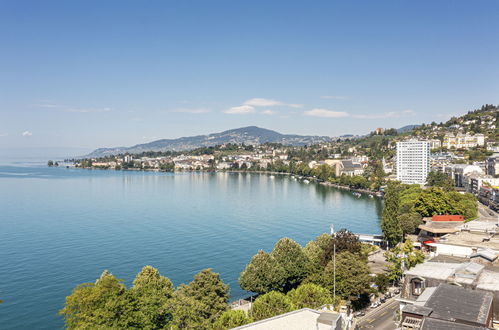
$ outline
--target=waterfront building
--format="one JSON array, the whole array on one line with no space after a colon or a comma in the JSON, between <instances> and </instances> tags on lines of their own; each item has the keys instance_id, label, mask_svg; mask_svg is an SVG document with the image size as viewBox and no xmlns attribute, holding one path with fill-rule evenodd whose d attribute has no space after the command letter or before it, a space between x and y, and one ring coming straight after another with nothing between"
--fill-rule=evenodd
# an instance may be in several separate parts
<instances>
[{"instance_id":1,"label":"waterfront building","mask_svg":"<svg viewBox=\"0 0 499 330\"><path fill-rule=\"evenodd\" d=\"M408 140L410 141L397 142L397 156L396 161L397 179L403 183L414 184L425 184L430 168L430 143L426 141Z\"/></svg>"}]
</instances>

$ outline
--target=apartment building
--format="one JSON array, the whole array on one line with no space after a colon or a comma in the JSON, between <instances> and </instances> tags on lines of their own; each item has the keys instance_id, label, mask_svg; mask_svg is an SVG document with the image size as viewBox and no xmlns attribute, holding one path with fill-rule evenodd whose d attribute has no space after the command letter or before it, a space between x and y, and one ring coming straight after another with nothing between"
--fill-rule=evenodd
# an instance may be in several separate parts
<instances>
[{"instance_id":1,"label":"apartment building","mask_svg":"<svg viewBox=\"0 0 499 330\"><path fill-rule=\"evenodd\" d=\"M414 184L425 184L430 168L430 143L426 141L408 140L410 141L397 142L397 156L396 161L397 179L403 183Z\"/></svg>"},{"instance_id":2,"label":"apartment building","mask_svg":"<svg viewBox=\"0 0 499 330\"><path fill-rule=\"evenodd\" d=\"M444 136L444 137L442 146L448 148L465 149L472 148L478 146L484 146L485 142L485 138L484 134L477 134L473 135L460 133L457 134L449 133Z\"/></svg>"}]
</instances>

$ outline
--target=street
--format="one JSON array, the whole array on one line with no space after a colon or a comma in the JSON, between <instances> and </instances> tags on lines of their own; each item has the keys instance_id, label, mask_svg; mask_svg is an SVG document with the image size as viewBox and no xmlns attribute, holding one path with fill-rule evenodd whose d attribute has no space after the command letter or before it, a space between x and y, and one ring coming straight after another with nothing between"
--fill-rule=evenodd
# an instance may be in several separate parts
<instances>
[{"instance_id":1,"label":"street","mask_svg":"<svg viewBox=\"0 0 499 330\"><path fill-rule=\"evenodd\" d=\"M398 310L399 306L399 302L394 299L392 299L387 302L379 307L369 312L363 317L360 320L357 324L356 329L374 329L389 330L393 330L397 328L396 324L394 322L394 313Z\"/></svg>"}]
</instances>

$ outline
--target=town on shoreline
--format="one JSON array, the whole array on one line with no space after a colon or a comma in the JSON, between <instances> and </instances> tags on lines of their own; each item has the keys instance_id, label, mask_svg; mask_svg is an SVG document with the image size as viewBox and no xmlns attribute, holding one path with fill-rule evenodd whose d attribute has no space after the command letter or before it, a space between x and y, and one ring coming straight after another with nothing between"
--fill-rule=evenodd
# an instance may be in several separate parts
<instances>
[{"instance_id":1,"label":"town on shoreline","mask_svg":"<svg viewBox=\"0 0 499 330\"><path fill-rule=\"evenodd\" d=\"M383 235L367 235L342 229L318 236L303 247L289 238L281 238L270 252L258 250L239 276L239 287L254 294L249 298L230 303L228 287L212 269L201 270L190 283L174 288L170 280L148 265L138 275L129 289L107 271L94 283L75 288L61 311L69 328L95 325L99 314L113 315L105 324L124 328L134 326L142 328L259 329L352 329L376 328L391 329L486 329L499 327L499 226L499 153L496 123L499 109L493 106L485 106L446 123L422 125L408 132L378 128L365 137L345 138L309 146L287 146L280 144L243 145L230 143L184 151L146 151L140 154L122 154L73 160L73 165L80 168L141 171L195 171L282 174L306 183L313 181L325 185L384 197L381 225ZM88 305L83 303L96 295L104 298ZM57 166L51 160L48 166Z\"/></svg>"}]
</instances>

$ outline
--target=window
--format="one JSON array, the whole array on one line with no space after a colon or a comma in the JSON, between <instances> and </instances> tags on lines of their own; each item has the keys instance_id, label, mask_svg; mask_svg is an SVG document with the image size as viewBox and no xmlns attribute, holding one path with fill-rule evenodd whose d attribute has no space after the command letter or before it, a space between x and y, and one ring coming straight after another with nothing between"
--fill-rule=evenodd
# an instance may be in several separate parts
<instances>
[{"instance_id":1,"label":"window","mask_svg":"<svg viewBox=\"0 0 499 330\"><path fill-rule=\"evenodd\" d=\"M419 278L415 278L411 280L412 284L412 294L415 295L419 295L423 292L424 288L424 280Z\"/></svg>"}]
</instances>

